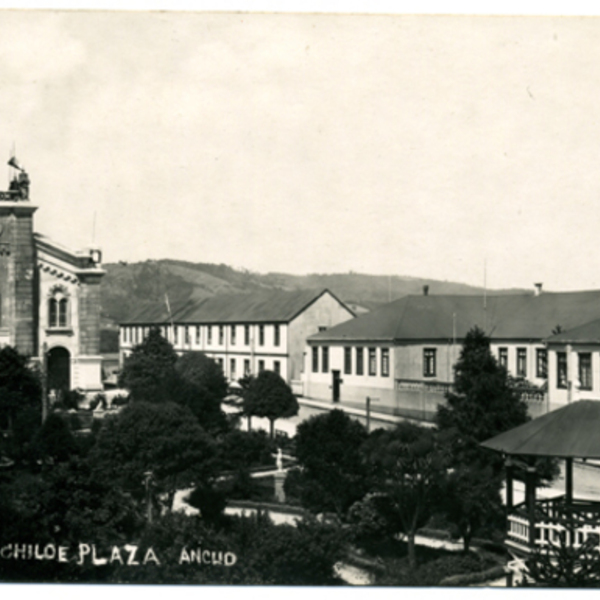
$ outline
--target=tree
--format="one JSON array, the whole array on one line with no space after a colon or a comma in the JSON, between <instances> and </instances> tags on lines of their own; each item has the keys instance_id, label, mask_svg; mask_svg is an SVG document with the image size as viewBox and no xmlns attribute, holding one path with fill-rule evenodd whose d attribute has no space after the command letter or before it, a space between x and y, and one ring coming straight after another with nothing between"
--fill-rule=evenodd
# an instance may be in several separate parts
<instances>
[{"instance_id":1,"label":"tree","mask_svg":"<svg viewBox=\"0 0 600 600\"><path fill-rule=\"evenodd\" d=\"M228 386L222 370L216 362L201 352L187 352L176 360L175 369L179 380L175 384L172 396L174 401L187 406L197 418L200 424L208 431L223 431L227 426L227 419L221 408L221 403L227 394Z\"/></svg>"},{"instance_id":2,"label":"tree","mask_svg":"<svg viewBox=\"0 0 600 600\"><path fill-rule=\"evenodd\" d=\"M340 410L336 410L313 416L298 425L296 439L296 456L303 469L300 476L301 497L304 505L317 512L334 511L341 518L352 504L362 498L367 490L367 473L363 463L360 448L367 438L367 431L363 425Z\"/></svg>"},{"instance_id":3,"label":"tree","mask_svg":"<svg viewBox=\"0 0 600 600\"><path fill-rule=\"evenodd\" d=\"M143 342L133 348L131 355L126 359L118 381L119 385L129 390L133 401L158 402L167 401L171 398L170 394L175 374L175 364L177 360L177 355L172 346L167 340L163 338L159 328L153 327Z\"/></svg>"},{"instance_id":4,"label":"tree","mask_svg":"<svg viewBox=\"0 0 600 600\"><path fill-rule=\"evenodd\" d=\"M496 456L481 449L479 444L483 441L526 422L528 418L526 404L520 399L520 395L512 388L505 368L498 364L490 349L490 340L481 329L475 327L467 333L459 359L454 368L454 390L446 394L447 405L439 405L437 416L437 423L440 430L451 434L454 464L472 465L477 463L483 466L493 464L497 472L502 468Z\"/></svg>"},{"instance_id":5,"label":"tree","mask_svg":"<svg viewBox=\"0 0 600 600\"><path fill-rule=\"evenodd\" d=\"M291 389L283 379L276 372L264 370L260 372L257 377L252 380L244 397L244 405L245 413L270 419L270 438L274 439L274 421L280 418L288 418L296 415L300 407Z\"/></svg>"},{"instance_id":6,"label":"tree","mask_svg":"<svg viewBox=\"0 0 600 600\"><path fill-rule=\"evenodd\" d=\"M54 462L62 462L67 460L77 452L77 445L69 427L64 417L55 412L49 415L46 419L34 440L35 450L42 456L50 459Z\"/></svg>"},{"instance_id":7,"label":"tree","mask_svg":"<svg viewBox=\"0 0 600 600\"><path fill-rule=\"evenodd\" d=\"M446 474L446 457L438 446L435 431L404 422L392 430L379 429L373 432L363 446L364 456L375 480L374 491L380 494L375 509L379 508L382 515L393 533L401 532L407 537L409 562L412 568L416 567L415 538L417 530L425 525L434 512L440 505Z\"/></svg>"},{"instance_id":8,"label":"tree","mask_svg":"<svg viewBox=\"0 0 600 600\"><path fill-rule=\"evenodd\" d=\"M41 385L39 374L28 366L28 357L21 354L14 348L10 346L5 346L0 351L0 428L4 426L10 429L18 412L27 407L41 407Z\"/></svg>"},{"instance_id":9,"label":"tree","mask_svg":"<svg viewBox=\"0 0 600 600\"><path fill-rule=\"evenodd\" d=\"M179 489L209 481L216 472L215 445L212 439L201 427L192 413L186 408L173 403L152 404L141 402L134 402L123 409L118 415L108 418L100 431L95 445L90 454L90 460L97 474L104 481L111 481L120 486L140 502L145 497L146 491L145 483L147 475L151 472L156 494L166 494L166 509L172 509L175 492Z\"/></svg>"},{"instance_id":10,"label":"tree","mask_svg":"<svg viewBox=\"0 0 600 600\"><path fill-rule=\"evenodd\" d=\"M502 517L499 476L493 473L491 467L479 468L469 468L461 465L450 473L444 492L443 511L449 521L455 525L463 541L465 554L469 551L471 539L481 527L488 525Z\"/></svg>"}]
</instances>

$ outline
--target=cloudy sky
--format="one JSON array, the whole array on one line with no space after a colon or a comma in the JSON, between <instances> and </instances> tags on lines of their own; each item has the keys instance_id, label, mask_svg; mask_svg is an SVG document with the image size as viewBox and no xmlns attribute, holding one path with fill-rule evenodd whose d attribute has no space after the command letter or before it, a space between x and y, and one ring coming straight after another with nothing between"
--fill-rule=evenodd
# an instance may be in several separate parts
<instances>
[{"instance_id":1,"label":"cloudy sky","mask_svg":"<svg viewBox=\"0 0 600 600\"><path fill-rule=\"evenodd\" d=\"M169 258L230 264L262 272L362 272L419 276L483 284L485 262L489 287L531 286L535 280L554 290L600 288L600 18L304 15L119 12L6 12L0 18L0 153L8 159L13 143L31 178L37 230L73 248L84 247L94 239L103 249L105 261Z\"/></svg>"}]
</instances>

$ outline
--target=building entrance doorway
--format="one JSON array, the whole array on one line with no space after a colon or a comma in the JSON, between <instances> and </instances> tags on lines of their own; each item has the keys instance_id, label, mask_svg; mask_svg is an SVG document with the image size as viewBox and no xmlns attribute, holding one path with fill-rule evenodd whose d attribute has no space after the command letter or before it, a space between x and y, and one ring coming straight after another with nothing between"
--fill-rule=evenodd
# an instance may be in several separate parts
<instances>
[{"instance_id":1,"label":"building entrance doorway","mask_svg":"<svg viewBox=\"0 0 600 600\"><path fill-rule=\"evenodd\" d=\"M49 392L54 391L58 396L70 390L71 377L70 376L70 354L68 350L62 347L55 347L50 350L47 355L47 380Z\"/></svg>"},{"instance_id":2,"label":"building entrance doorway","mask_svg":"<svg viewBox=\"0 0 600 600\"><path fill-rule=\"evenodd\" d=\"M342 381L340 375L340 370L332 370L332 399L334 403L340 402L340 389Z\"/></svg>"}]
</instances>

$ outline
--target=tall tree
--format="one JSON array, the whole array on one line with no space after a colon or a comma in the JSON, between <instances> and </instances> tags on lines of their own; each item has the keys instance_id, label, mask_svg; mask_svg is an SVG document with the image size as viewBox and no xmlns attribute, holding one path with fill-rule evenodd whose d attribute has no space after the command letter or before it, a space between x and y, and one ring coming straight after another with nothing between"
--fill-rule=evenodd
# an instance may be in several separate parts
<instances>
[{"instance_id":1,"label":"tall tree","mask_svg":"<svg viewBox=\"0 0 600 600\"><path fill-rule=\"evenodd\" d=\"M274 423L276 419L293 417L298 413L299 407L297 400L288 384L275 372L266 370L259 373L250 383L247 390L244 394L244 413L267 418L270 422L270 437L274 438Z\"/></svg>"},{"instance_id":2,"label":"tall tree","mask_svg":"<svg viewBox=\"0 0 600 600\"><path fill-rule=\"evenodd\" d=\"M479 443L528 421L527 407L516 390L512 387L506 369L498 364L490 349L490 340L481 329L475 327L467 333L459 359L454 368L454 390L446 394L447 404L438 406L437 421L439 429L451 436L454 460L455 464L472 465L476 463L483 466L492 463L498 471L501 466L496 457L480 448Z\"/></svg>"},{"instance_id":3,"label":"tall tree","mask_svg":"<svg viewBox=\"0 0 600 600\"><path fill-rule=\"evenodd\" d=\"M413 569L416 565L415 538L417 530L425 525L434 512L440 505L446 477L446 458L442 450L438 445L435 431L404 422L392 430L377 430L371 434L363 446L366 462L375 480L374 491L379 493L377 505L374 509L379 510L393 532L403 533L407 538L409 563Z\"/></svg>"},{"instance_id":4,"label":"tall tree","mask_svg":"<svg viewBox=\"0 0 600 600\"><path fill-rule=\"evenodd\" d=\"M170 394L175 376L175 364L177 360L177 355L173 347L161 334L159 328L153 327L144 341L133 348L131 355L126 359L121 373L119 377L119 385L129 390L131 397L134 401L156 402L170 400Z\"/></svg>"},{"instance_id":5,"label":"tall tree","mask_svg":"<svg viewBox=\"0 0 600 600\"><path fill-rule=\"evenodd\" d=\"M175 370L179 379L175 384L172 396L174 401L187 406L197 418L200 424L208 431L223 431L227 425L227 419L221 408L221 403L227 394L228 388L227 381L220 366L212 359L201 352L187 352L177 359Z\"/></svg>"},{"instance_id":6,"label":"tall tree","mask_svg":"<svg viewBox=\"0 0 600 600\"><path fill-rule=\"evenodd\" d=\"M216 473L215 446L213 440L201 427L192 413L186 408L173 403L152 404L141 402L135 402L125 407L118 415L107 419L98 435L96 443L89 456L90 461L99 477L104 481L112 481L141 501L147 494L146 480L151 473L153 490L158 494L165 494L167 510L172 509L175 492L180 488L209 481Z\"/></svg>"},{"instance_id":7,"label":"tall tree","mask_svg":"<svg viewBox=\"0 0 600 600\"><path fill-rule=\"evenodd\" d=\"M363 425L340 410L336 410L313 416L299 425L295 439L296 443L296 456L302 468L300 485L303 504L316 512L333 511L341 518L352 504L360 499L367 492L367 473L363 463L360 448L367 438L367 431Z\"/></svg>"}]
</instances>

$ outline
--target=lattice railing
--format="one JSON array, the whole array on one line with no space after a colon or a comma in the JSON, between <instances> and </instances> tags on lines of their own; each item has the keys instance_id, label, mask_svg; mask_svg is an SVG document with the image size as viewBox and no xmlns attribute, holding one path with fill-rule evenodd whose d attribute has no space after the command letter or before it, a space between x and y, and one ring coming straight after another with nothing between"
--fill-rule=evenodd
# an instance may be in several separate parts
<instances>
[{"instance_id":1,"label":"lattice railing","mask_svg":"<svg viewBox=\"0 0 600 600\"><path fill-rule=\"evenodd\" d=\"M560 541L560 535L564 533L566 545L576 548L591 540L592 545L600 550L600 503L574 500L568 505L563 497L537 501L535 508L535 547L542 549L557 545ZM513 513L508 516L507 545L528 552L532 550L530 543L530 523L525 503L516 506Z\"/></svg>"}]
</instances>

